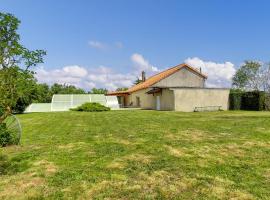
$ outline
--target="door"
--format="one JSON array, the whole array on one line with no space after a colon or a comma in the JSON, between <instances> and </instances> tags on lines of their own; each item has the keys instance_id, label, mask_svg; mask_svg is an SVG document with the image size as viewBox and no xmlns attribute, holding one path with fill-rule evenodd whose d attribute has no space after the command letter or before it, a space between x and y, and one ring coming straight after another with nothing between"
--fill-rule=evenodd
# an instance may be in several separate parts
<instances>
[{"instance_id":1,"label":"door","mask_svg":"<svg viewBox=\"0 0 270 200\"><path fill-rule=\"evenodd\" d=\"M136 106L138 107L142 106L139 104L141 104L140 101L140 97L136 97Z\"/></svg>"},{"instance_id":2,"label":"door","mask_svg":"<svg viewBox=\"0 0 270 200\"><path fill-rule=\"evenodd\" d=\"M156 96L156 110L160 110L160 96Z\"/></svg>"}]
</instances>

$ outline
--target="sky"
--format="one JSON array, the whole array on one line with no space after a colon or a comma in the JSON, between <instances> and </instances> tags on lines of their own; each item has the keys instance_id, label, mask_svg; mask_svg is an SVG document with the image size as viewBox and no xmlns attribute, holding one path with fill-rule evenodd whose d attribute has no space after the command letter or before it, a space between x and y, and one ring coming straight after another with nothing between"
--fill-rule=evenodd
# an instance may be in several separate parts
<instances>
[{"instance_id":1,"label":"sky","mask_svg":"<svg viewBox=\"0 0 270 200\"><path fill-rule=\"evenodd\" d=\"M119 87L129 87L140 74L143 69L148 77L163 70L181 63L185 62L197 68L201 67L203 72L208 75L207 87L230 87L232 77L241 64L246 60L256 60L264 62L269 62L270 42L269 38L270 32L270 1L264 0L164 0L70 0L0 0L0 12L12 13L22 21L19 30L21 37L21 43L29 49L43 49L47 51L44 62L35 68L37 78L39 82L51 84L55 82L70 84L89 90L94 87L100 87L114 90Z\"/></svg>"}]
</instances>

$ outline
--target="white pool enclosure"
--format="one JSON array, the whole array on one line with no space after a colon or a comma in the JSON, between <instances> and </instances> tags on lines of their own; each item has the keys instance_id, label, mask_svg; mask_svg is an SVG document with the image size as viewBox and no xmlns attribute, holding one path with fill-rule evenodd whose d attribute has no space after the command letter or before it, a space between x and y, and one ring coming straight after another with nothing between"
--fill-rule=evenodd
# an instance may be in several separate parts
<instances>
[{"instance_id":1,"label":"white pool enclosure","mask_svg":"<svg viewBox=\"0 0 270 200\"><path fill-rule=\"evenodd\" d=\"M102 94L54 94L52 98L52 102L50 103L34 103L28 106L25 111L26 113L33 112L46 112L65 111L69 111L70 109L71 108L75 108L87 102L94 102L99 103L112 109L119 109L119 104L116 96L106 96Z\"/></svg>"}]
</instances>

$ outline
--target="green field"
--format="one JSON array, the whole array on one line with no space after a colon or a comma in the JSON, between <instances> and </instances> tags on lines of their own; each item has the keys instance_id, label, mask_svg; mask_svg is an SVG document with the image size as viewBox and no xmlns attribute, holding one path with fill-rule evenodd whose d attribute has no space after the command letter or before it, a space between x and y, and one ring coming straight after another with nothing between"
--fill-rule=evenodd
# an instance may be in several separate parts
<instances>
[{"instance_id":1,"label":"green field","mask_svg":"<svg viewBox=\"0 0 270 200\"><path fill-rule=\"evenodd\" d=\"M127 199L270 199L270 112L228 112L194 113L143 111L136 111L115 111L96 113L64 112L54 113L43 113L19 115L23 128L22 146L13 146L0 149L0 199Z\"/></svg>"}]
</instances>

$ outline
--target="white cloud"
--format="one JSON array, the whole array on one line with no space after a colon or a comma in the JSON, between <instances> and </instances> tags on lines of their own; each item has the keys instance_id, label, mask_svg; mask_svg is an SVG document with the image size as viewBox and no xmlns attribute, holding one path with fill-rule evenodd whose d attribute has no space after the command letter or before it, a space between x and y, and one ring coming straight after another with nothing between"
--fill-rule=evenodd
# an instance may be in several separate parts
<instances>
[{"instance_id":1,"label":"white cloud","mask_svg":"<svg viewBox=\"0 0 270 200\"><path fill-rule=\"evenodd\" d=\"M37 68L36 73L36 77L39 82L51 84L56 83L65 84L69 84L74 85L78 87L84 87L83 78L87 76L88 73L86 69L82 67L75 65L73 66L66 66L60 69L57 69L47 70L43 67Z\"/></svg>"},{"instance_id":2,"label":"white cloud","mask_svg":"<svg viewBox=\"0 0 270 200\"><path fill-rule=\"evenodd\" d=\"M151 74L161 71L158 68L150 64L149 61L148 61L140 54L136 53L131 56L131 59L134 64L134 66L137 72L145 71L146 73Z\"/></svg>"},{"instance_id":3,"label":"white cloud","mask_svg":"<svg viewBox=\"0 0 270 200\"><path fill-rule=\"evenodd\" d=\"M106 88L112 91L120 87L127 87L131 86L136 78L136 76L130 73L124 74L114 72L112 69L104 66L100 66L96 68L92 68L88 69L83 67L77 66L68 66L58 69L48 70L43 67L37 68L35 75L38 81L42 83L46 83L50 85L54 83L73 85L77 87L83 88L88 91L95 87L100 88Z\"/></svg>"},{"instance_id":4,"label":"white cloud","mask_svg":"<svg viewBox=\"0 0 270 200\"><path fill-rule=\"evenodd\" d=\"M77 65L73 66L67 66L63 68L63 72L68 75L71 74L75 77L83 77L87 75L87 70L85 68L77 66Z\"/></svg>"},{"instance_id":5,"label":"white cloud","mask_svg":"<svg viewBox=\"0 0 270 200\"><path fill-rule=\"evenodd\" d=\"M231 80L236 71L235 67L234 69L234 64L230 62L218 63L210 61L204 61L197 57L192 57L194 58L189 58L185 60L185 63L197 68L201 68L203 73L204 73L209 76L208 77L206 84L209 87L230 87L231 85Z\"/></svg>"},{"instance_id":6,"label":"white cloud","mask_svg":"<svg viewBox=\"0 0 270 200\"><path fill-rule=\"evenodd\" d=\"M117 49L122 49L124 46L122 42L118 41L114 43L107 44L103 42L92 40L88 42L88 45L93 48L101 50Z\"/></svg>"},{"instance_id":7,"label":"white cloud","mask_svg":"<svg viewBox=\"0 0 270 200\"><path fill-rule=\"evenodd\" d=\"M78 87L83 88L88 91L94 87L101 88L106 88L109 90L114 90L120 87L128 87L132 86L137 77L140 76L142 70L146 71L146 75L149 76L159 71L159 70L148 62L142 55L138 54L134 54L131 56L131 60L133 63L135 68L130 68L130 73L118 73L114 71L110 68L102 65L98 67L92 68L86 68L78 65L66 66L61 68L48 70L43 67L37 68L36 73L36 77L39 82L51 84L56 83L65 84L69 84L74 85Z\"/></svg>"},{"instance_id":8,"label":"white cloud","mask_svg":"<svg viewBox=\"0 0 270 200\"><path fill-rule=\"evenodd\" d=\"M92 46L90 47L98 49L102 50L107 49L107 45L98 41L92 41L94 40L88 42L89 46Z\"/></svg>"},{"instance_id":9,"label":"white cloud","mask_svg":"<svg viewBox=\"0 0 270 200\"><path fill-rule=\"evenodd\" d=\"M92 70L89 70L89 73L87 79L88 80L92 82L93 82L100 87L106 88L110 90L114 90L118 88L119 87L126 87L131 86L133 82L136 78L137 77L130 73L125 74L117 73L116 73L110 68L103 66L101 66L96 69Z\"/></svg>"},{"instance_id":10,"label":"white cloud","mask_svg":"<svg viewBox=\"0 0 270 200\"><path fill-rule=\"evenodd\" d=\"M76 65L69 66L65 66L61 68L55 69L46 69L42 67L36 69L36 77L39 82L51 84L55 83L66 84L74 85L78 87L83 88L87 91L91 90L93 87L100 88L106 88L112 91L120 87L130 87L136 79L140 75L142 70L146 71L147 77L160 71L158 68L152 65L140 54L136 53L131 56L131 60L135 68L130 68L130 73L121 73L115 72L111 67L101 66L93 68L88 68ZM210 87L230 87L231 83L231 79L235 72L236 71L233 64L229 62L221 63L217 63L209 61L207 62L195 57L196 58L189 58L184 61L192 66L199 68L201 67L203 72L208 75L207 86Z\"/></svg>"}]
</instances>

